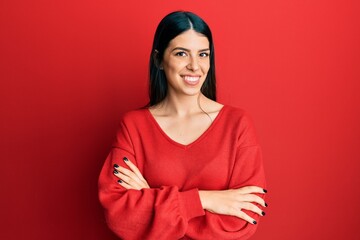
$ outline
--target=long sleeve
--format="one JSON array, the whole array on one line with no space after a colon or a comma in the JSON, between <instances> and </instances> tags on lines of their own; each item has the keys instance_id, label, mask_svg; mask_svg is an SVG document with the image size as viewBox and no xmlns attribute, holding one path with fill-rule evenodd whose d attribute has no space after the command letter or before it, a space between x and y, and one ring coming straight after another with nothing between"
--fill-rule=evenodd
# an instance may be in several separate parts
<instances>
[{"instance_id":1,"label":"long sleeve","mask_svg":"<svg viewBox=\"0 0 360 240\"><path fill-rule=\"evenodd\" d=\"M265 181L261 151L256 139L252 122L243 110L225 105L212 124L197 140L187 145L183 145L173 140L167 136L147 109L133 111L126 114L122 119L115 143L105 162L99 177L99 195L100 201L104 208L107 222L111 230L124 240L141 239L174 240L178 239L231 240L246 240L255 232L257 225L249 224L244 220L236 217L216 214L203 210L199 195L199 190L219 190L234 189L246 186L253 185L265 188ZM124 167L123 157L130 159L139 169L149 184L151 188L139 190L127 190L117 183L118 178L113 173L115 163ZM244 211L259 222L259 216L249 211Z\"/></svg>"},{"instance_id":2,"label":"long sleeve","mask_svg":"<svg viewBox=\"0 0 360 240\"><path fill-rule=\"evenodd\" d=\"M231 175L228 187L229 190L252 185L266 188L261 149L256 141L255 132L251 120L246 116L242 118L240 125L239 137L236 148L235 163ZM232 216L220 215L205 211L206 215L198 218L191 220L187 234L191 239L205 239L209 240L213 239L244 240L250 238L255 233L257 226L249 223L242 219ZM261 219L259 215L250 211L244 210L243 211L258 222ZM262 193L257 195L261 197L265 197ZM257 203L256 205L260 207Z\"/></svg>"},{"instance_id":3,"label":"long sleeve","mask_svg":"<svg viewBox=\"0 0 360 240\"><path fill-rule=\"evenodd\" d=\"M126 190L117 183L117 179L113 174L113 165L116 164L126 167L122 159L126 157L136 164L136 157L133 149L132 142L125 125L121 123L116 141L109 155L106 160L99 177L99 199L105 210L105 214L108 225L113 232L123 239L181 239L185 234L189 220L195 217L204 215L204 210L202 209L197 188L182 192L175 186L165 186L158 188L154 188L138 190Z\"/></svg>"}]
</instances>

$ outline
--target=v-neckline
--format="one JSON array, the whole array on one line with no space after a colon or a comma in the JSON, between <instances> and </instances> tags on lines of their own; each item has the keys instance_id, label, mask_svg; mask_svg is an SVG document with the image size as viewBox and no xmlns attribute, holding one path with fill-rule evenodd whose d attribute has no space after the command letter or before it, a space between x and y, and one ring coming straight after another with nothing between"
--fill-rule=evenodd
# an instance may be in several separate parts
<instances>
[{"instance_id":1,"label":"v-neckline","mask_svg":"<svg viewBox=\"0 0 360 240\"><path fill-rule=\"evenodd\" d=\"M147 113L149 118L153 123L158 130L164 138L172 144L178 147L185 149L187 149L191 147L204 138L215 126L221 117L226 107L226 105L222 105L224 106L219 110L219 112L209 127L198 137L193 141L187 144L183 144L174 140L162 129L160 125L150 111L150 110L148 107L146 110Z\"/></svg>"}]
</instances>

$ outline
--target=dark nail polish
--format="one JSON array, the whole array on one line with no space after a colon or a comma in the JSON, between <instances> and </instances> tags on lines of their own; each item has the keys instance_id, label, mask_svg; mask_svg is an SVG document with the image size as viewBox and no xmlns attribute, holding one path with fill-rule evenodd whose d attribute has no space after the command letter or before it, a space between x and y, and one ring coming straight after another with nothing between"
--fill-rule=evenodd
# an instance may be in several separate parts
<instances>
[{"instance_id":1,"label":"dark nail polish","mask_svg":"<svg viewBox=\"0 0 360 240\"><path fill-rule=\"evenodd\" d=\"M263 210L262 212L262 216L265 216L265 212Z\"/></svg>"},{"instance_id":2,"label":"dark nail polish","mask_svg":"<svg viewBox=\"0 0 360 240\"><path fill-rule=\"evenodd\" d=\"M118 171L116 169L112 172L115 174L118 174Z\"/></svg>"},{"instance_id":3,"label":"dark nail polish","mask_svg":"<svg viewBox=\"0 0 360 240\"><path fill-rule=\"evenodd\" d=\"M123 158L124 161L128 161L128 158L126 157Z\"/></svg>"},{"instance_id":4,"label":"dark nail polish","mask_svg":"<svg viewBox=\"0 0 360 240\"><path fill-rule=\"evenodd\" d=\"M117 182L121 184L123 182L120 178Z\"/></svg>"},{"instance_id":5,"label":"dark nail polish","mask_svg":"<svg viewBox=\"0 0 360 240\"><path fill-rule=\"evenodd\" d=\"M254 220L253 223L254 225L258 223Z\"/></svg>"},{"instance_id":6,"label":"dark nail polish","mask_svg":"<svg viewBox=\"0 0 360 240\"><path fill-rule=\"evenodd\" d=\"M268 205L269 204L265 203L265 207L268 207Z\"/></svg>"},{"instance_id":7,"label":"dark nail polish","mask_svg":"<svg viewBox=\"0 0 360 240\"><path fill-rule=\"evenodd\" d=\"M114 164L114 168L118 168L119 166L120 165Z\"/></svg>"},{"instance_id":8,"label":"dark nail polish","mask_svg":"<svg viewBox=\"0 0 360 240\"><path fill-rule=\"evenodd\" d=\"M264 191L262 192L267 193L267 190L265 189L262 190Z\"/></svg>"}]
</instances>

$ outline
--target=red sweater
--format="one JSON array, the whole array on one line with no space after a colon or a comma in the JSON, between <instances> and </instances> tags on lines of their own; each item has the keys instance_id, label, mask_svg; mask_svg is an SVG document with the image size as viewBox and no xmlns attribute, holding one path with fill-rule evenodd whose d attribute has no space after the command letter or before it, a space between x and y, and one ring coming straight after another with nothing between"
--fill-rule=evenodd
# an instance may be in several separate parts
<instances>
[{"instance_id":1,"label":"red sweater","mask_svg":"<svg viewBox=\"0 0 360 240\"><path fill-rule=\"evenodd\" d=\"M195 141L187 145L180 144L168 137L158 124L148 109L137 110L126 113L122 118L116 140L110 153L105 162L99 178L99 195L100 201L104 208L108 225L121 239L154 239L158 240L195 239L222 239L247 239L255 232L256 226L236 217L216 214L203 210L199 197L198 190L219 190L232 189L250 185L265 187L265 183L262 160L261 151L256 139L252 123L250 119L243 110L228 106L224 106L210 127ZM113 175L114 163L126 167L122 157L126 157L136 164L151 188L139 190L126 190L117 183L118 178ZM259 216L251 211L244 211L259 222Z\"/></svg>"}]
</instances>

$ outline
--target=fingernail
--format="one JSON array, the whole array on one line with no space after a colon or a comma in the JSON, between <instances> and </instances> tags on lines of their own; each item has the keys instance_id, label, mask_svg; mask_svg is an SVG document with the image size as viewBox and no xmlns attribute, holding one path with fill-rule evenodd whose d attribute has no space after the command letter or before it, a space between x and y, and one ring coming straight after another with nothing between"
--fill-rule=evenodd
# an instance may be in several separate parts
<instances>
[{"instance_id":1,"label":"fingernail","mask_svg":"<svg viewBox=\"0 0 360 240\"><path fill-rule=\"evenodd\" d=\"M265 216L265 212L263 210L262 212L262 216Z\"/></svg>"},{"instance_id":2,"label":"fingernail","mask_svg":"<svg viewBox=\"0 0 360 240\"><path fill-rule=\"evenodd\" d=\"M258 223L254 220L253 223L254 225Z\"/></svg>"},{"instance_id":3,"label":"fingernail","mask_svg":"<svg viewBox=\"0 0 360 240\"><path fill-rule=\"evenodd\" d=\"M123 182L120 178L117 182L121 184Z\"/></svg>"},{"instance_id":4,"label":"fingernail","mask_svg":"<svg viewBox=\"0 0 360 240\"><path fill-rule=\"evenodd\" d=\"M264 191L262 192L267 193L267 190L265 189L262 190Z\"/></svg>"},{"instance_id":5,"label":"fingernail","mask_svg":"<svg viewBox=\"0 0 360 240\"><path fill-rule=\"evenodd\" d=\"M265 207L268 207L268 205L269 204L265 203Z\"/></svg>"},{"instance_id":6,"label":"fingernail","mask_svg":"<svg viewBox=\"0 0 360 240\"><path fill-rule=\"evenodd\" d=\"M112 172L115 174L118 174L118 171L116 169Z\"/></svg>"},{"instance_id":7,"label":"fingernail","mask_svg":"<svg viewBox=\"0 0 360 240\"><path fill-rule=\"evenodd\" d=\"M114 164L114 168L118 168L119 166L120 165Z\"/></svg>"},{"instance_id":8,"label":"fingernail","mask_svg":"<svg viewBox=\"0 0 360 240\"><path fill-rule=\"evenodd\" d=\"M128 158L126 157L123 158L124 161L128 161Z\"/></svg>"}]
</instances>

